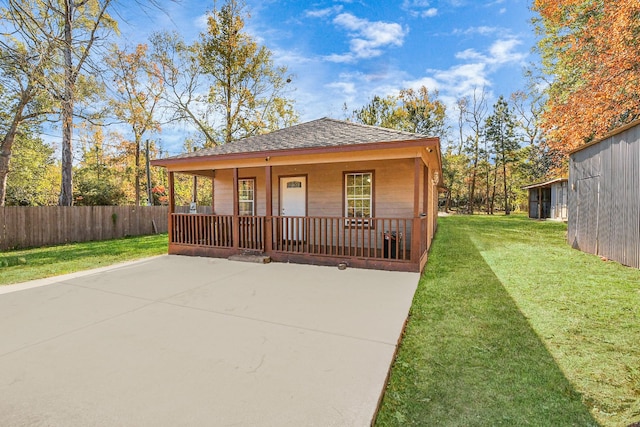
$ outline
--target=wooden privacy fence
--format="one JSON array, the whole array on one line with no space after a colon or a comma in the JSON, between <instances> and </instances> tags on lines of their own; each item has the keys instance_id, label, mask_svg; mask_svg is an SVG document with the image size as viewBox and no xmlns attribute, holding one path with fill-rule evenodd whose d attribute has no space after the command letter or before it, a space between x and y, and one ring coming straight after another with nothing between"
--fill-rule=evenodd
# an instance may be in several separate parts
<instances>
[{"instance_id":1,"label":"wooden privacy fence","mask_svg":"<svg viewBox=\"0 0 640 427\"><path fill-rule=\"evenodd\" d=\"M168 232L168 206L86 206L72 207L44 206L42 207L0 207L0 251L15 248L35 247L76 242L93 241Z\"/></svg>"}]
</instances>

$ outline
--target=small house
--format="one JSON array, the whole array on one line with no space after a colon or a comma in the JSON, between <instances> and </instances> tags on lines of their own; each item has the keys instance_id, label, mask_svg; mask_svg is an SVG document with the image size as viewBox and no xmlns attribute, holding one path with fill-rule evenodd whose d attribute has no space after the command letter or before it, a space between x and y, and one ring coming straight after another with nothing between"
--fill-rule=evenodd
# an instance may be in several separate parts
<instances>
[{"instance_id":1,"label":"small house","mask_svg":"<svg viewBox=\"0 0 640 427\"><path fill-rule=\"evenodd\" d=\"M169 180L169 253L216 257L225 257L247 253L261 254L275 261L330 265L346 264L355 267L419 272L423 269L436 227L439 179L442 175L439 139L417 134L324 118L261 135L254 136L211 148L153 161L153 165L167 168ZM176 213L174 189L175 174L187 174L212 180L211 213Z\"/></svg>"},{"instance_id":2,"label":"small house","mask_svg":"<svg viewBox=\"0 0 640 427\"><path fill-rule=\"evenodd\" d=\"M602 138L570 152L569 169L569 204L568 241L574 248L610 259L632 267L640 268L640 119L619 128Z\"/></svg>"},{"instance_id":3,"label":"small house","mask_svg":"<svg viewBox=\"0 0 640 427\"><path fill-rule=\"evenodd\" d=\"M523 187L523 189L528 190L528 206L529 218L542 219L550 219L562 221L567 221L568 217L568 178L559 178L548 181Z\"/></svg>"}]
</instances>

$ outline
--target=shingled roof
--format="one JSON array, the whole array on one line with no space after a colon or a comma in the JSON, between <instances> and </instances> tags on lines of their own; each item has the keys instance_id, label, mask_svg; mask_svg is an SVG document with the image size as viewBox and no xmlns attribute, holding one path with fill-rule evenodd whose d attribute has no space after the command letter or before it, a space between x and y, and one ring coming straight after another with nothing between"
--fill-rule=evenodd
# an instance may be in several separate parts
<instances>
[{"instance_id":1,"label":"shingled roof","mask_svg":"<svg viewBox=\"0 0 640 427\"><path fill-rule=\"evenodd\" d=\"M382 142L392 142L424 139L429 137L424 135L384 128L342 121L329 118L322 118L316 120L285 128L266 134L249 137L226 144L179 155L169 158L176 159L204 157L229 154L246 153L324 147L334 147Z\"/></svg>"}]
</instances>

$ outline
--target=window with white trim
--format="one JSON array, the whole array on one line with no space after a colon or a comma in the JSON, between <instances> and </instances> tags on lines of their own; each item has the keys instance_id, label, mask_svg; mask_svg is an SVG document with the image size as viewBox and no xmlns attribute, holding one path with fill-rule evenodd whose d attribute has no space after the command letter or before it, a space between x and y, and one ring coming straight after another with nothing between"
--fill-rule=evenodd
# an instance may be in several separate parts
<instances>
[{"instance_id":1,"label":"window with white trim","mask_svg":"<svg viewBox=\"0 0 640 427\"><path fill-rule=\"evenodd\" d=\"M255 216L255 179L251 178L252 179L238 179L238 185L239 215L244 216Z\"/></svg>"},{"instance_id":2,"label":"window with white trim","mask_svg":"<svg viewBox=\"0 0 640 427\"><path fill-rule=\"evenodd\" d=\"M349 218L371 218L372 214L373 198L373 172L358 172L354 173L345 173L345 216ZM361 221L366 224L369 221Z\"/></svg>"}]
</instances>

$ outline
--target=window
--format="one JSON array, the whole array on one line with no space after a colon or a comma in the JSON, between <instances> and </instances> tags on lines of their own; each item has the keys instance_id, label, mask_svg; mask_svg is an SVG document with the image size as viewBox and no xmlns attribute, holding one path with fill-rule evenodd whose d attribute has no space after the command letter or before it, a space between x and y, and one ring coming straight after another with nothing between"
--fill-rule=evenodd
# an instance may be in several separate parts
<instances>
[{"instance_id":1,"label":"window","mask_svg":"<svg viewBox=\"0 0 640 427\"><path fill-rule=\"evenodd\" d=\"M345 216L349 218L371 218L372 214L373 182L373 172L360 172L358 173L349 173L345 174ZM353 223L359 223L360 221L353 221ZM363 223L368 223L368 221L361 221Z\"/></svg>"},{"instance_id":2,"label":"window","mask_svg":"<svg viewBox=\"0 0 640 427\"><path fill-rule=\"evenodd\" d=\"M239 215L244 216L255 216L255 179L251 178L252 179L238 179L238 185Z\"/></svg>"}]
</instances>

